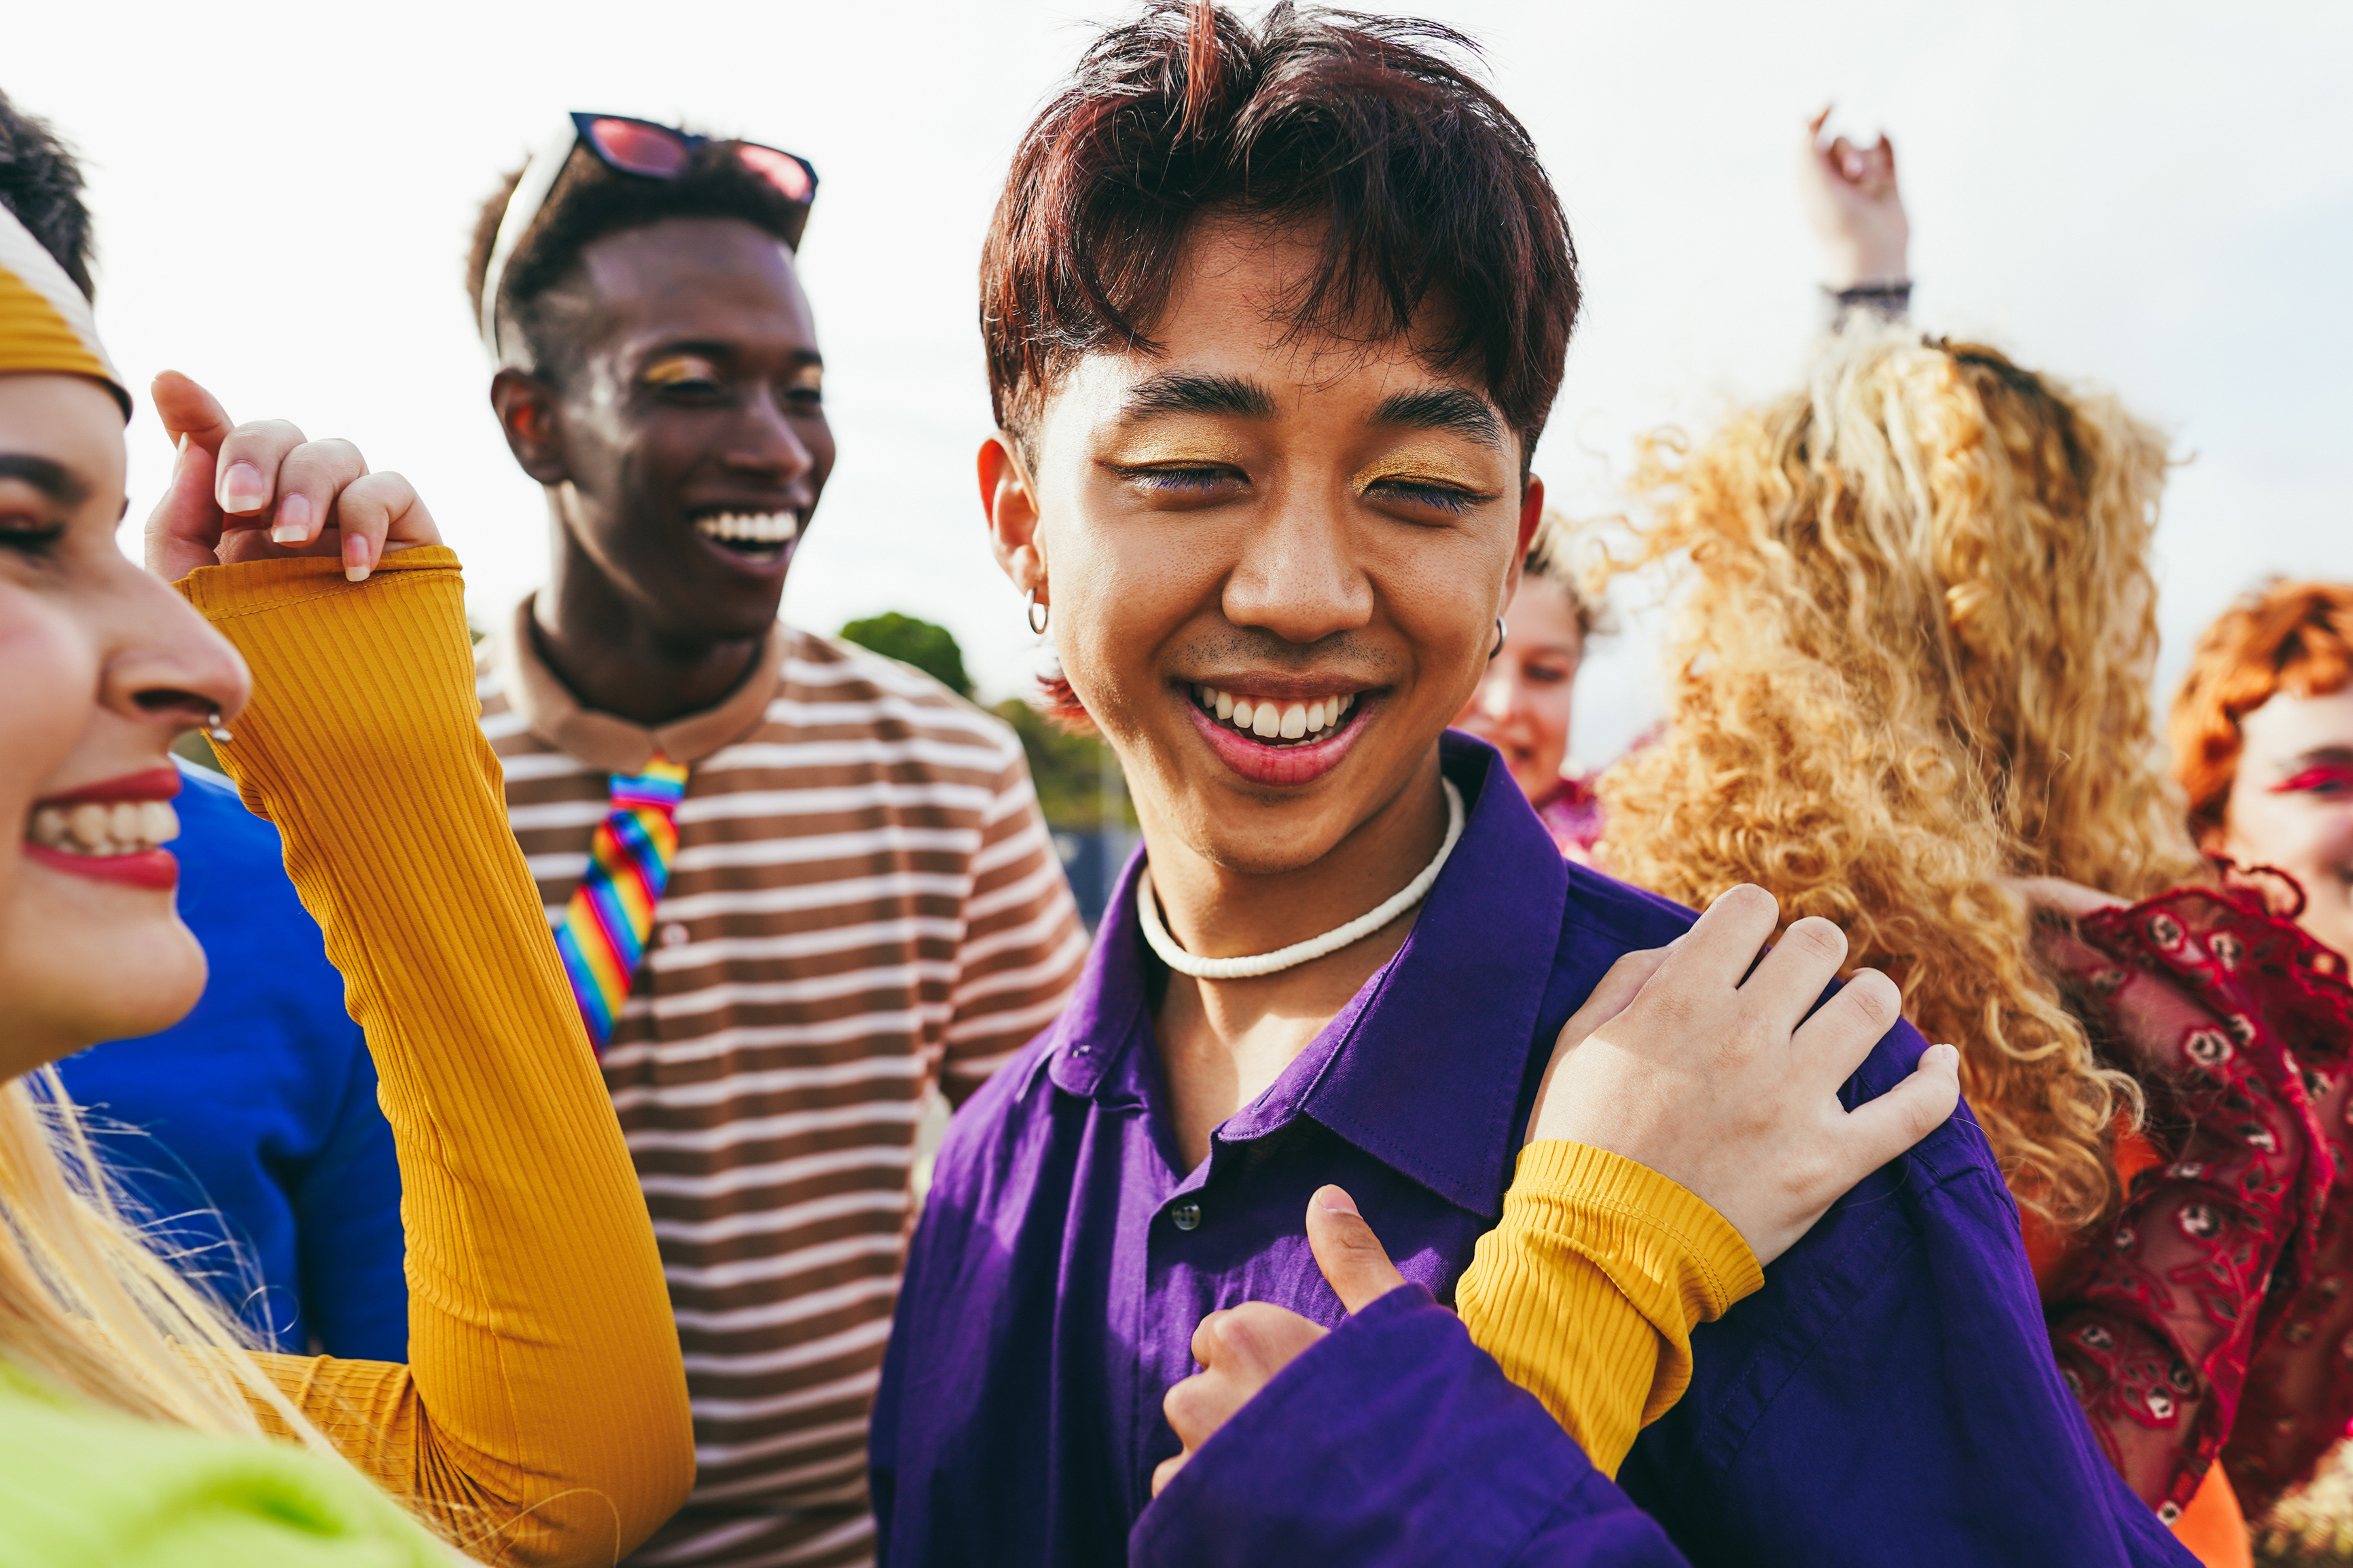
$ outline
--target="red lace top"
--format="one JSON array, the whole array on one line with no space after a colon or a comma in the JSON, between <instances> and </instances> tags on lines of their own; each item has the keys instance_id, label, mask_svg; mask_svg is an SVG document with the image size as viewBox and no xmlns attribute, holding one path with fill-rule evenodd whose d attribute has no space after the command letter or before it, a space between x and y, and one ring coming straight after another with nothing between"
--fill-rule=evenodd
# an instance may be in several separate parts
<instances>
[{"instance_id":1,"label":"red lace top","mask_svg":"<svg viewBox=\"0 0 2353 1568\"><path fill-rule=\"evenodd\" d=\"M2345 962L2266 907L2255 890L2188 888L2084 918L2072 932L2043 930L2041 943L2104 1054L2137 1078L2148 1099L2147 1139L2158 1159L2129 1180L2124 1205L2110 1226L2083 1237L2044 1290L2054 1354L2110 1458L2128 1483L2170 1523L2218 1457L2252 1513L2307 1474L2353 1415L2353 1142L2346 1120L2353 1015Z\"/></svg>"}]
</instances>

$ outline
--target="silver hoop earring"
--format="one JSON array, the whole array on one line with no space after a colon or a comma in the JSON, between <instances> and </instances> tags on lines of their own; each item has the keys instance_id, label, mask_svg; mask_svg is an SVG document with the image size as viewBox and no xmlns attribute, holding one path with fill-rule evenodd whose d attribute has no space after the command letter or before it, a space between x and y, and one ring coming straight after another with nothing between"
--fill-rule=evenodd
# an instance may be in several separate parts
<instances>
[{"instance_id":1,"label":"silver hoop earring","mask_svg":"<svg viewBox=\"0 0 2353 1568\"><path fill-rule=\"evenodd\" d=\"M1489 656L1490 663L1500 655L1505 640L1505 623L1503 616L1499 615L1495 617L1496 641Z\"/></svg>"},{"instance_id":2,"label":"silver hoop earring","mask_svg":"<svg viewBox=\"0 0 2353 1568\"><path fill-rule=\"evenodd\" d=\"M1025 594L1025 616L1029 628L1033 635L1043 636L1047 630L1050 617L1050 606L1038 602L1035 590L1031 589Z\"/></svg>"},{"instance_id":3,"label":"silver hoop earring","mask_svg":"<svg viewBox=\"0 0 2353 1568\"><path fill-rule=\"evenodd\" d=\"M227 743L233 740L233 734L225 727L222 715L216 709L208 713L205 732L210 741L220 743Z\"/></svg>"}]
</instances>

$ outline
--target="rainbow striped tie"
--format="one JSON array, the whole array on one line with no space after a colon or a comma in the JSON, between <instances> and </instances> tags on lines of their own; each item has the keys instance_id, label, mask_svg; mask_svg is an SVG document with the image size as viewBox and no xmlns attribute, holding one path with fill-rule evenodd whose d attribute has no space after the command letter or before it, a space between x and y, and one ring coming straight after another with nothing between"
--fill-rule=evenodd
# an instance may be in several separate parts
<instances>
[{"instance_id":1,"label":"rainbow striped tie","mask_svg":"<svg viewBox=\"0 0 2353 1568\"><path fill-rule=\"evenodd\" d=\"M610 776L612 809L594 832L586 871L555 930L555 939L594 1047L601 1055L627 998L651 930L655 909L665 887L677 840L674 814L684 790L689 770L657 753L641 774Z\"/></svg>"}]
</instances>

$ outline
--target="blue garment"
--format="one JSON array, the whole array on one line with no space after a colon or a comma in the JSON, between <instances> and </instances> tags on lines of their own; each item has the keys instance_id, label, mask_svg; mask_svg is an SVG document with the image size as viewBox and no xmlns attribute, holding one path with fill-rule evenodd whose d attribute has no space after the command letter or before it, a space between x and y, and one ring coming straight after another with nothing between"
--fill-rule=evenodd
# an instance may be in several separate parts
<instances>
[{"instance_id":1,"label":"blue garment","mask_svg":"<svg viewBox=\"0 0 2353 1568\"><path fill-rule=\"evenodd\" d=\"M1440 763L1469 803L1467 826L1404 945L1261 1096L1216 1130L1208 1160L1187 1172L1175 1156L1152 1023L1153 962L1135 930L1134 863L1064 1015L984 1087L950 1126L912 1250L871 1425L872 1488L885 1565L1026 1568L1461 1564L1947 1565L2100 1568L2195 1563L2109 1467L2053 1364L2011 1200L1967 1110L1852 1192L1766 1273L1766 1288L1694 1334L1694 1382L1610 1484L1533 1397L1511 1385L1443 1308L1480 1236L1498 1222L1512 1159L1558 1030L1620 953L1672 941L1693 913L1564 861L1490 747L1449 734ZM1166 1390L1193 1370L1188 1342L1203 1315L1249 1300L1269 1301L1335 1328L1216 1433L1155 1500L1151 1472L1179 1447L1161 1412ZM1308 1197L1324 1181L1346 1188L1410 1284L1345 1321L1303 1234ZM1849 1104L1883 1093L1910 1071L1926 1043L1899 1024L1846 1088Z\"/></svg>"},{"instance_id":2,"label":"blue garment","mask_svg":"<svg viewBox=\"0 0 2353 1568\"><path fill-rule=\"evenodd\" d=\"M285 1351L396 1362L406 1361L407 1310L398 1168L363 1033L345 1010L343 980L325 957L322 934L287 878L276 827L245 811L233 786L212 773L184 767L185 786L175 804L181 820L179 912L205 948L211 971L202 1000L185 1020L158 1035L100 1045L58 1064L69 1092L97 1124L102 1146L146 1214L162 1219L164 1237L255 1327Z\"/></svg>"}]
</instances>

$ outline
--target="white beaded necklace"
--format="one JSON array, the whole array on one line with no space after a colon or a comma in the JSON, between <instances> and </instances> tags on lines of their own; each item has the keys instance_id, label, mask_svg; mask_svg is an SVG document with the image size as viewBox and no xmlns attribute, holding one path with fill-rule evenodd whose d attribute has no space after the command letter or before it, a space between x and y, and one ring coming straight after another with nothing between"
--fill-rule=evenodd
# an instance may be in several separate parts
<instances>
[{"instance_id":1,"label":"white beaded necklace","mask_svg":"<svg viewBox=\"0 0 2353 1568\"><path fill-rule=\"evenodd\" d=\"M1440 777L1450 814L1447 832L1434 858L1407 886L1370 911L1327 932L1266 954L1225 958L1199 958L1187 952L1166 929L1147 867L1139 876L1136 892L1138 919L1145 942L1170 969L1196 979L1228 980L1263 976L1327 955L1376 933L1422 900L1434 884L1461 835L1465 819L1464 805L1455 784Z\"/></svg>"}]
</instances>

